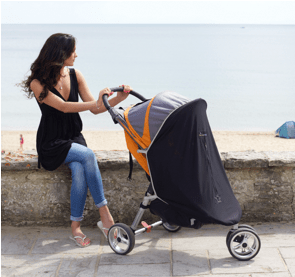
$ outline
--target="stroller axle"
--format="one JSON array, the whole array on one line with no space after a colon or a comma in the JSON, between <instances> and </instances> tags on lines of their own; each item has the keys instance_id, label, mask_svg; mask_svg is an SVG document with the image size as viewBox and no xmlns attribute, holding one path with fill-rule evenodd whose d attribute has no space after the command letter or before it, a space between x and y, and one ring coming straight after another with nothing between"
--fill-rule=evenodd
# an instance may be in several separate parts
<instances>
[{"instance_id":1,"label":"stroller axle","mask_svg":"<svg viewBox=\"0 0 295 277\"><path fill-rule=\"evenodd\" d=\"M158 221L150 225L148 226L150 227L145 227L137 230L133 233L135 233L135 236L141 234L145 232L150 232L147 230L151 230L151 229L161 225L164 223L162 221Z\"/></svg>"}]
</instances>

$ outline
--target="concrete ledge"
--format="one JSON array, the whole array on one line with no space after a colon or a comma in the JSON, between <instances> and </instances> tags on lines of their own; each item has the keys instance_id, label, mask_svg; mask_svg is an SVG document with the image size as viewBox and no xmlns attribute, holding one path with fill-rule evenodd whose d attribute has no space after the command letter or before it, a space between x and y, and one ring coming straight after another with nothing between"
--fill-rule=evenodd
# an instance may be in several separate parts
<instances>
[{"instance_id":1,"label":"concrete ledge","mask_svg":"<svg viewBox=\"0 0 295 277\"><path fill-rule=\"evenodd\" d=\"M287 221L295 219L295 152L259 152L250 151L246 152L234 152L220 153L228 177L235 194L243 210L242 221L252 222ZM20 160L16 158L8 160L2 157L1 167L2 175L1 207L2 213L2 224L15 226L30 225L66 226L70 224L70 198L71 176L70 171L65 165L52 172L37 168L37 157L33 155L26 155ZM131 224L139 208L140 203L148 186L148 182L144 172L135 160L132 182L127 180L129 169L129 155L127 151L97 151L96 154L103 180L105 193L112 214L116 222ZM85 209L83 225L93 226L99 219L99 215L89 192L88 194ZM146 212L143 219L149 221L158 220L150 212Z\"/></svg>"}]
</instances>

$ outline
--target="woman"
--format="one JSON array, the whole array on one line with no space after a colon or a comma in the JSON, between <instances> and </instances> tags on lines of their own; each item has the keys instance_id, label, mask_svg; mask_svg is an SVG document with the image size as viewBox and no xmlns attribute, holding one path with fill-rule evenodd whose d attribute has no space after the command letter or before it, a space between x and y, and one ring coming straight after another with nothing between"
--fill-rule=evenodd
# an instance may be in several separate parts
<instances>
[{"instance_id":1,"label":"woman","mask_svg":"<svg viewBox=\"0 0 295 277\"><path fill-rule=\"evenodd\" d=\"M94 114L98 114L106 111L102 101L102 95L106 94L109 96L113 94L109 88L101 89L97 102L93 97L82 74L79 70L69 69L65 66L73 66L77 56L75 39L72 35L57 33L49 37L42 48L38 57L31 67L31 75L21 83L29 98L35 97L41 110L42 115L37 134L37 138L38 166L42 165L46 170L54 170L64 163L68 165L72 172L71 201L71 218L72 236L69 237L80 247L85 247L90 245L90 239L83 234L80 223L83 218L83 212L87 194L87 186L88 186L95 203L99 210L101 221L97 223L106 238L107 231L114 223L113 219L107 206L107 201L104 196L102 181L94 152L87 147L84 137L81 133L82 129L82 122L78 113L84 111L89 110ZM110 105L114 106L126 99L131 89L131 86L124 86L124 92L117 92L117 96L109 100ZM78 103L78 93L84 102Z\"/></svg>"}]
</instances>

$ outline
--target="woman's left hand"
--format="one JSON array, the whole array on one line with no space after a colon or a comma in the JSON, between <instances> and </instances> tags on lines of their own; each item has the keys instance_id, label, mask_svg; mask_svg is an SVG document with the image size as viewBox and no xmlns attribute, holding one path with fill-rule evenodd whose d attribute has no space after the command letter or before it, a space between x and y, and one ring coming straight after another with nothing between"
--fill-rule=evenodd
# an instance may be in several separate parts
<instances>
[{"instance_id":1,"label":"woman's left hand","mask_svg":"<svg viewBox=\"0 0 295 277\"><path fill-rule=\"evenodd\" d=\"M122 101L128 97L129 93L132 89L129 85L123 85L119 87L123 87L124 88L123 92L117 92L117 97L120 98L121 102Z\"/></svg>"}]
</instances>

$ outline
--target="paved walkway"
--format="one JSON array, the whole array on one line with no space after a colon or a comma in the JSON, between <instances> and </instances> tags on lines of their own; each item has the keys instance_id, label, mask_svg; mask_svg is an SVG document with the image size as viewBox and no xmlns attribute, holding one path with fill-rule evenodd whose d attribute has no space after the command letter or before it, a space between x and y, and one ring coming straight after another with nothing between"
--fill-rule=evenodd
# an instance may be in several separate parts
<instances>
[{"instance_id":1,"label":"paved walkway","mask_svg":"<svg viewBox=\"0 0 295 277\"><path fill-rule=\"evenodd\" d=\"M260 236L262 247L258 255L252 260L245 262L238 261L230 255L225 243L228 227L208 225L203 227L199 230L183 229L176 233L169 233L160 227L147 234L142 234L136 237L136 243L132 252L125 256L118 255L113 252L97 228L84 228L83 230L92 240L92 245L86 248L78 248L69 240L70 228L22 227L14 227L2 226L1 262L2 266L2 276L81 276L112 276L116 277L127 276L201 276L272 277L295 277L295 223L264 223L262 224L252 224Z\"/></svg>"}]
</instances>

